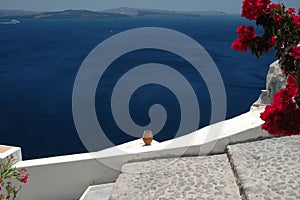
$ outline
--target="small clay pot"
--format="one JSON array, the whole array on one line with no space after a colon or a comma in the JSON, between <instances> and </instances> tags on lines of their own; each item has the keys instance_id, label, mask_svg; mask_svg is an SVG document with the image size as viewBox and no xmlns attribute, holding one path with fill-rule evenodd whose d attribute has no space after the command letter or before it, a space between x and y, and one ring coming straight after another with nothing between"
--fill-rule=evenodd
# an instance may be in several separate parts
<instances>
[{"instance_id":1,"label":"small clay pot","mask_svg":"<svg viewBox=\"0 0 300 200\"><path fill-rule=\"evenodd\" d=\"M145 146L147 146L151 145L151 143L153 139L153 135L151 130L145 130L143 134L143 140L145 144Z\"/></svg>"}]
</instances>

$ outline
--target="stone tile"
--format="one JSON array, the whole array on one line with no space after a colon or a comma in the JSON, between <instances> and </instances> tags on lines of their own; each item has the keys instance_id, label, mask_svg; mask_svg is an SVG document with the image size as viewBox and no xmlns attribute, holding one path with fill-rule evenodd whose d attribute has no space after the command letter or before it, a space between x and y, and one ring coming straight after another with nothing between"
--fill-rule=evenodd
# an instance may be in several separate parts
<instances>
[{"instance_id":1,"label":"stone tile","mask_svg":"<svg viewBox=\"0 0 300 200\"><path fill-rule=\"evenodd\" d=\"M150 200L190 199L229 199L231 200L240 199L239 191L229 163L226 154L221 155L200 157L192 157L161 159L125 164L122 169L122 173L118 178L115 185L110 200L126 200L130 199L135 200Z\"/></svg>"},{"instance_id":2,"label":"stone tile","mask_svg":"<svg viewBox=\"0 0 300 200\"><path fill-rule=\"evenodd\" d=\"M235 170L235 172L238 178L238 182L246 198L250 200L271 199L300 199L300 136L295 136L293 137L282 137L247 143L232 145L228 147L228 153Z\"/></svg>"}]
</instances>

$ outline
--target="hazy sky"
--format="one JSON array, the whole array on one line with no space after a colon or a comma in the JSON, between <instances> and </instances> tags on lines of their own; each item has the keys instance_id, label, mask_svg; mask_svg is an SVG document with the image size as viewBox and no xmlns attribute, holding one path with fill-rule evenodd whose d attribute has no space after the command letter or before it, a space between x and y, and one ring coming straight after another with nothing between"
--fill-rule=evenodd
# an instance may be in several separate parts
<instances>
[{"instance_id":1,"label":"hazy sky","mask_svg":"<svg viewBox=\"0 0 300 200\"><path fill-rule=\"evenodd\" d=\"M16 9L29 10L36 11L34 10L44 11L53 10L76 9L103 10L110 8L121 7L150 8L162 9L171 10L214 10L223 11L231 13L239 13L241 8L240 9L242 0L0 0L0 9ZM287 7L293 7L300 8L300 0L281 0ZM280 0L273 0L274 3L278 3Z\"/></svg>"}]
</instances>

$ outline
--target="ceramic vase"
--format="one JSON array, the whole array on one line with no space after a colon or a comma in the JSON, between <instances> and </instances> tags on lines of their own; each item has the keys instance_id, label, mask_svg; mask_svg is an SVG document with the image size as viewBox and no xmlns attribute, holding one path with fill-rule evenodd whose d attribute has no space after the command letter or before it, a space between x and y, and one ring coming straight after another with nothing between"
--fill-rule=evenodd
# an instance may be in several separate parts
<instances>
[{"instance_id":1,"label":"ceramic vase","mask_svg":"<svg viewBox=\"0 0 300 200\"><path fill-rule=\"evenodd\" d=\"M143 134L143 140L145 144L145 146L147 146L151 145L151 143L153 139L153 135L151 130L145 130Z\"/></svg>"}]
</instances>

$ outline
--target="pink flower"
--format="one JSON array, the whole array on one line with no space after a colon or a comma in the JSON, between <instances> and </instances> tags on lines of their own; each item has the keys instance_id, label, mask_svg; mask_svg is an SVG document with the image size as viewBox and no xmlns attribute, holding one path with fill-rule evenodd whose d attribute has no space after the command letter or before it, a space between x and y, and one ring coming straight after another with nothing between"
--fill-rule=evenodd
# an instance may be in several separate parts
<instances>
[{"instance_id":1,"label":"pink flower","mask_svg":"<svg viewBox=\"0 0 300 200\"><path fill-rule=\"evenodd\" d=\"M261 113L261 119L265 121L264 124L261 125L262 129L267 130L270 134L275 135L300 135L300 108L297 106L294 98L296 97L298 91L296 79L293 76L289 75L287 80L287 84L286 88L282 89L274 95L274 102L270 105L266 106L265 111Z\"/></svg>"},{"instance_id":2,"label":"pink flower","mask_svg":"<svg viewBox=\"0 0 300 200\"><path fill-rule=\"evenodd\" d=\"M27 183L29 175L28 173L27 173L23 175L20 180L22 183Z\"/></svg>"},{"instance_id":3,"label":"pink flower","mask_svg":"<svg viewBox=\"0 0 300 200\"><path fill-rule=\"evenodd\" d=\"M295 12L295 8L289 8L288 11L289 14L291 14Z\"/></svg>"},{"instance_id":4,"label":"pink flower","mask_svg":"<svg viewBox=\"0 0 300 200\"><path fill-rule=\"evenodd\" d=\"M270 3L270 0L243 0L242 7L242 17L244 17L250 20L255 20L259 17L263 15L267 10Z\"/></svg>"},{"instance_id":5,"label":"pink flower","mask_svg":"<svg viewBox=\"0 0 300 200\"><path fill-rule=\"evenodd\" d=\"M298 16L294 15L293 18L293 22L296 26L300 26L300 16Z\"/></svg>"},{"instance_id":6,"label":"pink flower","mask_svg":"<svg viewBox=\"0 0 300 200\"><path fill-rule=\"evenodd\" d=\"M296 59L300 59L300 46L295 46L295 48L294 46L290 52L290 56L292 56L296 58Z\"/></svg>"},{"instance_id":7,"label":"pink flower","mask_svg":"<svg viewBox=\"0 0 300 200\"><path fill-rule=\"evenodd\" d=\"M300 26L300 7L298 10L298 16L297 16L294 14L292 14L293 22L296 26Z\"/></svg>"},{"instance_id":8,"label":"pink flower","mask_svg":"<svg viewBox=\"0 0 300 200\"><path fill-rule=\"evenodd\" d=\"M276 37L274 36L272 36L270 40L267 42L268 46L268 50L270 50L274 47L276 46Z\"/></svg>"},{"instance_id":9,"label":"pink flower","mask_svg":"<svg viewBox=\"0 0 300 200\"><path fill-rule=\"evenodd\" d=\"M282 16L280 15L276 15L275 17L275 21L278 23L282 20Z\"/></svg>"},{"instance_id":10,"label":"pink flower","mask_svg":"<svg viewBox=\"0 0 300 200\"><path fill-rule=\"evenodd\" d=\"M25 168L21 168L17 170L19 171L17 172L21 173L26 172L26 169Z\"/></svg>"},{"instance_id":11,"label":"pink flower","mask_svg":"<svg viewBox=\"0 0 300 200\"><path fill-rule=\"evenodd\" d=\"M257 36L254 31L254 27L252 26L244 26L242 25L238 27L236 31L239 35L239 36L232 44L232 48L236 50L239 50L243 52L246 52L248 48L251 48L252 43L253 45L254 40Z\"/></svg>"},{"instance_id":12,"label":"pink flower","mask_svg":"<svg viewBox=\"0 0 300 200\"><path fill-rule=\"evenodd\" d=\"M284 10L283 6L280 4L273 4L275 3L269 5L269 10L270 12L275 11L280 11L282 13Z\"/></svg>"}]
</instances>

